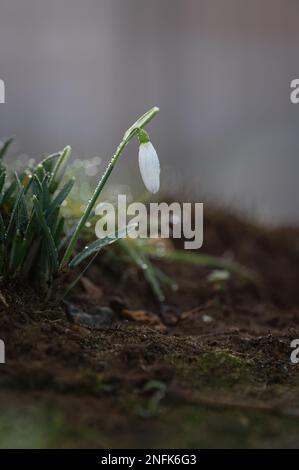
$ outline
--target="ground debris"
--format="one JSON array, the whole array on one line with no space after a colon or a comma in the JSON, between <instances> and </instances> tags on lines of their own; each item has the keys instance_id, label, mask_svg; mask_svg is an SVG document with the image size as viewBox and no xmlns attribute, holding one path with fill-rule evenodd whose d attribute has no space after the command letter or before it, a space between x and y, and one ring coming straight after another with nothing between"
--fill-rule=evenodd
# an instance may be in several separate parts
<instances>
[{"instance_id":1,"label":"ground debris","mask_svg":"<svg viewBox=\"0 0 299 470\"><path fill-rule=\"evenodd\" d=\"M160 332L166 332L167 330L166 326L164 325L158 315L148 312L144 310L133 310L123 309L121 313L122 317L126 319L131 320L138 322L145 323L150 325L155 329Z\"/></svg>"}]
</instances>

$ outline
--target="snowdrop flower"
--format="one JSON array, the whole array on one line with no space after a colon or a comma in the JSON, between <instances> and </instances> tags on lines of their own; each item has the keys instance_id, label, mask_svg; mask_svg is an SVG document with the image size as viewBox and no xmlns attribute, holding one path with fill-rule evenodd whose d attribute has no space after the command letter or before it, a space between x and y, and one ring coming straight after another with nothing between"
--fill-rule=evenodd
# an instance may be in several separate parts
<instances>
[{"instance_id":1,"label":"snowdrop flower","mask_svg":"<svg viewBox=\"0 0 299 470\"><path fill-rule=\"evenodd\" d=\"M160 165L158 156L156 151L154 147L150 141L148 134L144 130L140 130L138 136L140 144L139 151L139 166L141 175L146 188L149 192L155 193L159 191L160 185Z\"/></svg>"}]
</instances>

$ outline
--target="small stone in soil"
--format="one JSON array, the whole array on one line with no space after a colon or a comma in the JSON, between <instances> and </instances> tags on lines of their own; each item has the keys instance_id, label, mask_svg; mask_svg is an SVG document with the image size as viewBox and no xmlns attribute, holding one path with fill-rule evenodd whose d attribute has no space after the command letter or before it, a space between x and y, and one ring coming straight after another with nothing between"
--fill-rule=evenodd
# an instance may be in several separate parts
<instances>
[{"instance_id":1,"label":"small stone in soil","mask_svg":"<svg viewBox=\"0 0 299 470\"><path fill-rule=\"evenodd\" d=\"M68 302L65 302L67 308L67 312L69 319L75 323L88 328L93 329L103 329L111 327L112 323L116 320L116 314L108 307L92 307L89 312L85 312L85 311Z\"/></svg>"}]
</instances>

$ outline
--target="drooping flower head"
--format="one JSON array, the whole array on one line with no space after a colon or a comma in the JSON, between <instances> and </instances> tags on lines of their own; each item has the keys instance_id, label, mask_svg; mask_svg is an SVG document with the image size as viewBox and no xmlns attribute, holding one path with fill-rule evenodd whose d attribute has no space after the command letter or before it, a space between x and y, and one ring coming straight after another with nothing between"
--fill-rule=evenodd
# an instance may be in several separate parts
<instances>
[{"instance_id":1,"label":"drooping flower head","mask_svg":"<svg viewBox=\"0 0 299 470\"><path fill-rule=\"evenodd\" d=\"M160 186L160 164L158 156L156 151L154 147L150 141L149 136L143 129L139 131L138 136L140 144L139 149L139 166L141 175L144 183L147 190L153 193L158 193Z\"/></svg>"}]
</instances>

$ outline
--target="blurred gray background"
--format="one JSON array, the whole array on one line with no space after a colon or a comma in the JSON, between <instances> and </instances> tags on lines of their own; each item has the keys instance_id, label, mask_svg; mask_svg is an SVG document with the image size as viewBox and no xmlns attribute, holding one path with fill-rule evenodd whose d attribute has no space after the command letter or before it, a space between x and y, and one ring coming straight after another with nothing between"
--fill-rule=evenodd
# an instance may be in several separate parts
<instances>
[{"instance_id":1,"label":"blurred gray background","mask_svg":"<svg viewBox=\"0 0 299 470\"><path fill-rule=\"evenodd\" d=\"M215 200L229 206L233 206L267 223L299 223L298 187L299 167L299 107L290 103L290 80L299 77L299 29L298 25L299 5L296 0L24 0L0 0L0 78L6 82L6 104L0 106L0 137L16 135L19 149L36 158L46 152L52 152L70 143L75 155L83 158L99 156L106 162L126 129L136 117L154 105L159 105L162 111L150 129L153 141L160 155L162 168L162 190L183 190L195 195L199 201ZM113 177L115 181L131 183L142 188L137 165L137 144L131 144Z\"/></svg>"}]
</instances>

